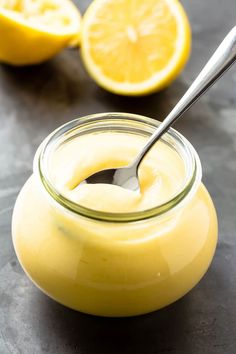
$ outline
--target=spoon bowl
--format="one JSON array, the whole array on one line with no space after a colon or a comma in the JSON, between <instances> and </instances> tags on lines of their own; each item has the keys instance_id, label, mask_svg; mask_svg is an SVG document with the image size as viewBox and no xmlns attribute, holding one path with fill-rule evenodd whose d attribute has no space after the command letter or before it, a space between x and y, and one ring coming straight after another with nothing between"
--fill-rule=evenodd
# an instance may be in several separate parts
<instances>
[{"instance_id":1,"label":"spoon bowl","mask_svg":"<svg viewBox=\"0 0 236 354\"><path fill-rule=\"evenodd\" d=\"M90 176L85 180L81 183L95 184L100 183L111 184L119 186L129 190L136 191L140 191L139 181L137 173L137 167L133 164L131 165L115 169L106 169L99 171L96 173Z\"/></svg>"}]
</instances>

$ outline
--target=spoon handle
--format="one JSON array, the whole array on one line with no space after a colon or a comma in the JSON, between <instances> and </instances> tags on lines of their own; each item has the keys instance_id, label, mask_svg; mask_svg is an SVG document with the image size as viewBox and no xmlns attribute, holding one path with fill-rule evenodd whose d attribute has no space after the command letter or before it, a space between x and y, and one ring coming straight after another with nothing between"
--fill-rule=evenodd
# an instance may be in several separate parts
<instances>
[{"instance_id":1,"label":"spoon handle","mask_svg":"<svg viewBox=\"0 0 236 354\"><path fill-rule=\"evenodd\" d=\"M146 154L156 142L170 127L177 119L181 117L183 113L187 111L201 96L205 92L225 73L236 60L236 25L228 34L219 46L205 66L192 84L184 95L173 109L165 119L159 126L155 132L150 138L136 159L134 164L137 168Z\"/></svg>"}]
</instances>

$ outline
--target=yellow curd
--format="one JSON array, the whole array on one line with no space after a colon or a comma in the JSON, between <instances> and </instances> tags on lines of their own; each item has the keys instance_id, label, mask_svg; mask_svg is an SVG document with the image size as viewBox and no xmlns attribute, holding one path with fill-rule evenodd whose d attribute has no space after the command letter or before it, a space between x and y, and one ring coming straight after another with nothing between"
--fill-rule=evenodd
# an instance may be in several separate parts
<instances>
[{"instance_id":1,"label":"yellow curd","mask_svg":"<svg viewBox=\"0 0 236 354\"><path fill-rule=\"evenodd\" d=\"M80 184L85 178L94 173L103 169L127 165L135 158L147 139L146 137L124 133L108 132L84 135L74 140L70 141L57 149L53 155L50 165L50 172L53 184L57 187L58 190L70 199L77 203L92 209L103 211L120 212L133 212L148 209L156 206L165 202L179 190L183 182L184 172L184 165L177 153L163 143L157 143L140 166L139 173L141 193L124 189L118 186L105 184Z\"/></svg>"},{"instance_id":2,"label":"yellow curd","mask_svg":"<svg viewBox=\"0 0 236 354\"><path fill-rule=\"evenodd\" d=\"M157 143L140 165L139 174L141 192L132 192L116 186L101 184L92 185L80 184L88 175L105 168L112 168L129 164L141 148L159 122L140 116L125 114L101 114L71 122L60 128L47 138L39 148L35 158L33 174L23 188L16 202L13 217L13 242L19 260L28 275L38 287L55 300L69 307L87 313L104 316L128 316L142 314L159 309L176 300L186 293L199 281L206 271L212 259L215 250L217 238L217 219L212 201L206 189L201 182L201 165L196 152L186 139L173 130Z\"/></svg>"}]
</instances>

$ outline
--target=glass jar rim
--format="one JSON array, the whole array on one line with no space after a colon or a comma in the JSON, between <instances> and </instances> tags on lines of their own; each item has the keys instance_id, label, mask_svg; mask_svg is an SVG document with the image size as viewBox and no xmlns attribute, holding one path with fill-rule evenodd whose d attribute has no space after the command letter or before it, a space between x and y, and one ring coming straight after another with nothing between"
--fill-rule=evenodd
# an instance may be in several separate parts
<instances>
[{"instance_id":1,"label":"glass jar rim","mask_svg":"<svg viewBox=\"0 0 236 354\"><path fill-rule=\"evenodd\" d=\"M123 132L129 121L134 128L135 124L141 124L143 130L139 128L139 131L151 135L153 131L157 128L160 123L159 121L141 115L126 113L110 112L112 113L100 113L78 118L66 123L55 130L45 139L39 147L35 155L34 162L34 171L38 176L43 185L44 189L57 204L74 213L81 216L96 220L110 222L132 222L139 221L159 216L167 213L177 208L195 192L201 181L202 175L202 170L200 160L196 151L188 140L181 134L171 127L163 136L161 140L169 144L175 142L179 149L178 153L181 151L185 153L185 158L188 170L182 188L173 196L165 202L149 209L135 212L125 213L120 213L106 212L88 208L74 202L63 195L52 183L48 174L47 161L50 154L53 150L61 137L65 137L79 129L83 129L88 133L101 131L106 127L110 132L112 127L111 123L115 124L122 123ZM179 156L183 159L183 155Z\"/></svg>"}]
</instances>

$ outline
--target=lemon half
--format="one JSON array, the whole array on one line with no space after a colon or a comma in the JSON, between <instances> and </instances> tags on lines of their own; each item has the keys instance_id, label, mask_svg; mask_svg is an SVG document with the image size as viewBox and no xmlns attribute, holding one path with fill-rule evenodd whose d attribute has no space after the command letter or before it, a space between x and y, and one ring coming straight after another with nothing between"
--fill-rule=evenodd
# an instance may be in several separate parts
<instances>
[{"instance_id":1,"label":"lemon half","mask_svg":"<svg viewBox=\"0 0 236 354\"><path fill-rule=\"evenodd\" d=\"M125 95L141 95L162 89L170 84L177 76L183 68L187 61L190 53L191 39L190 27L187 16L181 4L176 0L95 0L87 10L83 20L81 37L82 57L85 65L92 78L102 87L112 92Z\"/></svg>"},{"instance_id":2,"label":"lemon half","mask_svg":"<svg viewBox=\"0 0 236 354\"><path fill-rule=\"evenodd\" d=\"M52 57L62 49L70 45L78 43L80 35L81 16L78 10L70 0L0 0L0 61L15 65L21 65L36 64L44 61Z\"/></svg>"}]
</instances>

